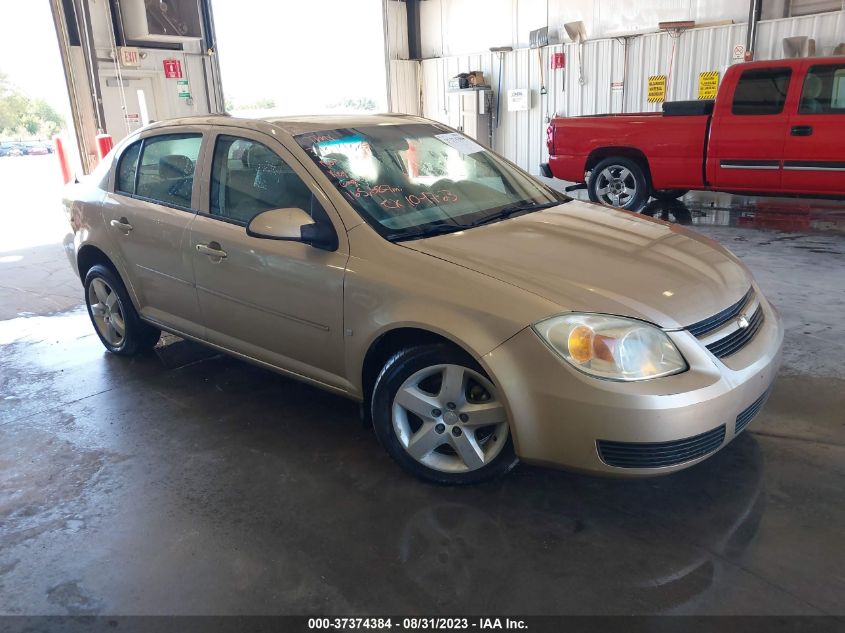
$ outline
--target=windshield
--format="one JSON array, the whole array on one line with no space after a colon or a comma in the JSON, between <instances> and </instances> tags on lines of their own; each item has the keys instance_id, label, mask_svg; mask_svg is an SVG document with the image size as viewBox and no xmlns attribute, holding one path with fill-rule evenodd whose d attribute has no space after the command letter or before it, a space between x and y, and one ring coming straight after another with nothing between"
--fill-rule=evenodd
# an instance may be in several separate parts
<instances>
[{"instance_id":1,"label":"windshield","mask_svg":"<svg viewBox=\"0 0 845 633\"><path fill-rule=\"evenodd\" d=\"M506 217L518 212L529 212L570 200L516 168L467 137L436 125L422 124L372 125L307 133L296 136L296 140L366 221L388 240L402 240L467 228Z\"/></svg>"}]
</instances>

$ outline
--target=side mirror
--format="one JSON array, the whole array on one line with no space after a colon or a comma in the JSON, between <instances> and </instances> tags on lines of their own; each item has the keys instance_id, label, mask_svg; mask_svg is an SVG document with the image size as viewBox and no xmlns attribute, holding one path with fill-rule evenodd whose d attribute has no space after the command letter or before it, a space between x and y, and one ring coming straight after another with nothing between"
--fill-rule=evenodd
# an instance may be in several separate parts
<instances>
[{"instance_id":1,"label":"side mirror","mask_svg":"<svg viewBox=\"0 0 845 633\"><path fill-rule=\"evenodd\" d=\"M256 215L250 222L246 230L247 234L252 237L288 241L299 241L324 250L336 250L338 244L336 235L332 227L326 223L316 223L310 215L301 208L282 208L269 210Z\"/></svg>"},{"instance_id":2,"label":"side mirror","mask_svg":"<svg viewBox=\"0 0 845 633\"><path fill-rule=\"evenodd\" d=\"M302 241L301 230L303 226L315 223L312 218L304 210L297 208L282 208L269 210L258 214L252 219L247 227L247 234L252 237L271 239L295 241Z\"/></svg>"}]
</instances>

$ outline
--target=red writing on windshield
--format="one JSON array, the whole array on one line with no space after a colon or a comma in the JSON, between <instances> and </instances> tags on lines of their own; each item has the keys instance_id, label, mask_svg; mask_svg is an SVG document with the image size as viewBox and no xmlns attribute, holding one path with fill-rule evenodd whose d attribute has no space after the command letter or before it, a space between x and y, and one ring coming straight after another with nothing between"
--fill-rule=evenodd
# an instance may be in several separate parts
<instances>
[{"instance_id":1,"label":"red writing on windshield","mask_svg":"<svg viewBox=\"0 0 845 633\"><path fill-rule=\"evenodd\" d=\"M416 208L421 205L426 204L436 205L446 203L453 203L458 201L458 196L448 190L444 189L436 192L422 192L418 194L409 194L397 199L393 198L386 198L380 201L380 205L384 208L389 209L399 209L408 206Z\"/></svg>"}]
</instances>

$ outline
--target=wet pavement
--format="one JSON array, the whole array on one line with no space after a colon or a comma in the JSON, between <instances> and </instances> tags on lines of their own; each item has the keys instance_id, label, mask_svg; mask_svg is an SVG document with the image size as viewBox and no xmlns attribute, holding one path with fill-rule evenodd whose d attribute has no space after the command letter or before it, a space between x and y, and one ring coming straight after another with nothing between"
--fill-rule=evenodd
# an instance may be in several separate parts
<instances>
[{"instance_id":1,"label":"wet pavement","mask_svg":"<svg viewBox=\"0 0 845 633\"><path fill-rule=\"evenodd\" d=\"M689 209L693 227L727 245L749 265L763 289L783 313L787 329L784 366L769 403L744 434L719 454L692 469L664 478L633 481L594 478L525 466L492 483L460 489L431 486L403 474L359 421L356 404L169 336L151 354L129 360L105 354L82 308L49 303L80 305L82 294L78 281L66 272L58 243L0 248L0 402L0 614L207 614L551 613L845 614L845 363L845 235L821 224L790 233L740 222L747 209L709 223L706 201Z\"/></svg>"}]
</instances>

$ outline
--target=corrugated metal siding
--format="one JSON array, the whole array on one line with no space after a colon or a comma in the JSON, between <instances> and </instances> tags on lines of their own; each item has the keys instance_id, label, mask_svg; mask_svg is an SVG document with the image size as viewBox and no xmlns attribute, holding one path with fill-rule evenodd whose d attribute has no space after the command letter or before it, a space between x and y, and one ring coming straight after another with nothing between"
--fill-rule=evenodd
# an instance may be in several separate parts
<instances>
[{"instance_id":1,"label":"corrugated metal siding","mask_svg":"<svg viewBox=\"0 0 845 633\"><path fill-rule=\"evenodd\" d=\"M417 115L421 114L420 109L420 63L412 60L390 60L390 112L396 112Z\"/></svg>"},{"instance_id":2,"label":"corrugated metal siding","mask_svg":"<svg viewBox=\"0 0 845 633\"><path fill-rule=\"evenodd\" d=\"M389 0L386 2L387 14L386 26L387 32L388 53L389 59L408 59L409 55L408 30L406 4L397 0Z\"/></svg>"},{"instance_id":3,"label":"corrugated metal siding","mask_svg":"<svg viewBox=\"0 0 845 633\"><path fill-rule=\"evenodd\" d=\"M782 39L786 37L803 36L810 36L816 40L816 49L817 55L829 55L837 44L845 42L845 12L838 12L768 21L760 23L757 46L758 58L763 59L770 59L783 57Z\"/></svg>"},{"instance_id":4,"label":"corrugated metal siding","mask_svg":"<svg viewBox=\"0 0 845 633\"><path fill-rule=\"evenodd\" d=\"M503 69L501 119L494 133L494 148L533 174L539 173L539 164L546 160L545 133L547 117L556 114L567 116L622 112L622 92L612 90L611 83L622 81L624 70L624 39L590 40L581 45L584 83L580 86L578 68L578 45L570 44L547 47L541 51L548 95L539 95L539 70L537 50L519 49L504 55ZM745 43L746 25L738 25L686 31L675 41L667 33L655 33L629 38L628 75L624 92L624 112L660 111L660 104L647 104L647 80L650 75L669 74L673 40L676 45L667 97L672 100L697 99L699 72L716 70L723 73L732 62L733 46ZM451 104L447 91L448 79L460 72L482 69L495 94L499 63L495 54L485 53L425 60L421 62L423 115L453 126L457 124L456 102ZM782 39L789 36L806 35L816 38L819 54L830 53L833 47L845 38L845 12L760 22L756 58L769 59L783 57ZM531 91L531 109L526 112L506 112L507 90L528 87ZM550 53L566 52L567 70L550 71Z\"/></svg>"}]
</instances>

